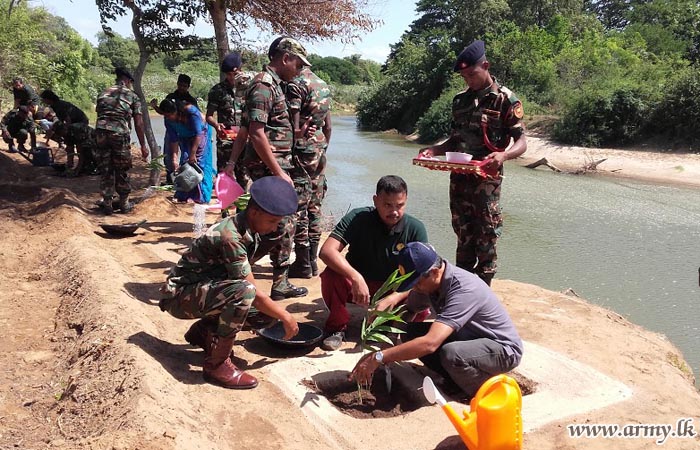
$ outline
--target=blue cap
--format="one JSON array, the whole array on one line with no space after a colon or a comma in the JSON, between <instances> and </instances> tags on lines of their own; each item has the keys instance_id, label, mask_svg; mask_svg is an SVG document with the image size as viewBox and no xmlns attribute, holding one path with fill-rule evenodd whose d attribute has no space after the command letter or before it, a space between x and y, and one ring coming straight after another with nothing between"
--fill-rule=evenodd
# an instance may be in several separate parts
<instances>
[{"instance_id":1,"label":"blue cap","mask_svg":"<svg viewBox=\"0 0 700 450\"><path fill-rule=\"evenodd\" d=\"M223 60L220 67L222 72L227 73L232 71L237 68L240 68L242 64L242 60L239 53L233 52L235 53L229 53Z\"/></svg>"},{"instance_id":2,"label":"blue cap","mask_svg":"<svg viewBox=\"0 0 700 450\"><path fill-rule=\"evenodd\" d=\"M407 273L414 272L411 276L400 284L397 290L399 292L404 292L410 290L418 281L421 276L428 272L438 259L438 255L433 247L428 244L420 242L410 242L398 253L399 272L403 275Z\"/></svg>"},{"instance_id":3,"label":"blue cap","mask_svg":"<svg viewBox=\"0 0 700 450\"><path fill-rule=\"evenodd\" d=\"M250 188L250 194L253 201L264 211L269 214L276 216L286 216L296 213L298 202L297 194L293 186L283 179L276 176L266 176L255 181Z\"/></svg>"},{"instance_id":4,"label":"blue cap","mask_svg":"<svg viewBox=\"0 0 700 450\"><path fill-rule=\"evenodd\" d=\"M473 65L485 56L485 46L484 42L480 40L476 40L462 50L462 51L458 56L454 66L454 71L458 72Z\"/></svg>"}]
</instances>

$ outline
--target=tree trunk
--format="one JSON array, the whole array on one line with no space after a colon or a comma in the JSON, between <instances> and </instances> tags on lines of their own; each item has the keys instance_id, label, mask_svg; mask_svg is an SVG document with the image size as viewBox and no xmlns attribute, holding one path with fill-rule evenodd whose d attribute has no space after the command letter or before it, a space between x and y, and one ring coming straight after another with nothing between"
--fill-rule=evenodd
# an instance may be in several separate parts
<instances>
[{"instance_id":1,"label":"tree trunk","mask_svg":"<svg viewBox=\"0 0 700 450\"><path fill-rule=\"evenodd\" d=\"M134 37L139 49L139 62L134 74L134 91L139 97L141 101L144 132L146 140L150 149L151 161L158 161L162 154L162 150L156 140L150 120L148 105L142 87L142 81L146 66L152 53L145 46L139 24L142 11L131 1L125 0L125 4L132 10L133 15L131 23L132 30ZM149 186L159 186L161 174L160 167L154 167L151 171L149 177Z\"/></svg>"},{"instance_id":2,"label":"tree trunk","mask_svg":"<svg viewBox=\"0 0 700 450\"><path fill-rule=\"evenodd\" d=\"M230 51L228 36L226 0L208 0L206 4L214 28L218 59L220 64L224 58ZM220 73L220 78L222 82L225 77L225 74Z\"/></svg>"}]
</instances>

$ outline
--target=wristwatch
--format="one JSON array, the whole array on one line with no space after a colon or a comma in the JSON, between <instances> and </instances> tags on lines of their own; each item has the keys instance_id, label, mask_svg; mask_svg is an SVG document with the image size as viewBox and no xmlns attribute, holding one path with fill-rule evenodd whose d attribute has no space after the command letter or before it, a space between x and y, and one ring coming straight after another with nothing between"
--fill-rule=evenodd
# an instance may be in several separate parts
<instances>
[{"instance_id":1,"label":"wristwatch","mask_svg":"<svg viewBox=\"0 0 700 450\"><path fill-rule=\"evenodd\" d=\"M374 358L379 364L384 365L384 356L382 351L378 351L374 353Z\"/></svg>"}]
</instances>

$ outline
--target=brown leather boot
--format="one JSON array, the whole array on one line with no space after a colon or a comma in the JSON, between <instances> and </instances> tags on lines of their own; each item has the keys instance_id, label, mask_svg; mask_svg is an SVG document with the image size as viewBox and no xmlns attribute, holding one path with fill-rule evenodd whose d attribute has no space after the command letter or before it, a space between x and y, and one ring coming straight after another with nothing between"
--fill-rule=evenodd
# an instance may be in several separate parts
<instances>
[{"instance_id":1,"label":"brown leather boot","mask_svg":"<svg viewBox=\"0 0 700 450\"><path fill-rule=\"evenodd\" d=\"M216 318L206 317L196 321L184 335L185 340L192 346L200 347L204 349L207 341L207 334L209 330L215 331L217 324Z\"/></svg>"},{"instance_id":2,"label":"brown leather boot","mask_svg":"<svg viewBox=\"0 0 700 450\"><path fill-rule=\"evenodd\" d=\"M229 358L233 345L235 337L235 332L226 337L219 336L210 330L207 334L207 340L205 348L206 354L203 370L204 379L208 382L230 389L250 389L255 387L259 384L256 378L238 369Z\"/></svg>"}]
</instances>

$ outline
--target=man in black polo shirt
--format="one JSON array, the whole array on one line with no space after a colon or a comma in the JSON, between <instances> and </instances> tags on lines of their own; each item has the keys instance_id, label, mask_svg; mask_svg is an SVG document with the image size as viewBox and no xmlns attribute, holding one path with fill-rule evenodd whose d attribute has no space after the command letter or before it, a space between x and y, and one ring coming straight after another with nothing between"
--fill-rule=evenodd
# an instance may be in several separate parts
<instances>
[{"instance_id":1,"label":"man in black polo shirt","mask_svg":"<svg viewBox=\"0 0 700 450\"><path fill-rule=\"evenodd\" d=\"M373 206L353 209L342 218L322 247L319 256L328 266L320 276L322 296L330 312L324 328L328 336L323 343L325 349L336 350L341 346L350 317L346 307L348 301L362 305L367 305L371 297L397 267L395 256L408 242L427 242L427 233L423 224L417 219L404 213L407 199L407 185L401 177L387 174L378 181ZM407 293L395 293L390 295L406 297ZM349 246L346 258L340 253Z\"/></svg>"}]
</instances>

